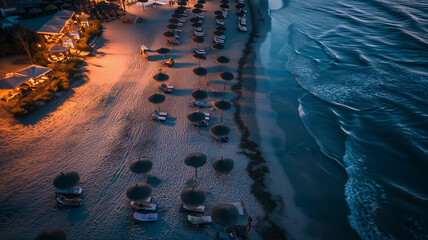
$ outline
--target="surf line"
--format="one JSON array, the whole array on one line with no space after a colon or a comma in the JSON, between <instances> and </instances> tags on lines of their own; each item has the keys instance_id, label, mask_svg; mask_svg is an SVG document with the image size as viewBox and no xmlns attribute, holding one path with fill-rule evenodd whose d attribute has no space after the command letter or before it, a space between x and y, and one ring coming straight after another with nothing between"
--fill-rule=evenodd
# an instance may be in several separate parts
<instances>
[{"instance_id":1,"label":"surf line","mask_svg":"<svg viewBox=\"0 0 428 240\"><path fill-rule=\"evenodd\" d=\"M246 170L254 181L251 187L251 192L256 198L258 202L262 205L265 215L261 218L256 226L256 231L261 235L263 239L286 239L286 234L285 229L280 226L275 222L271 220L269 216L275 211L278 206L283 204L280 199L274 199L274 196L266 190L266 174L270 172L268 168L257 143L250 139L250 133L249 129L245 124L241 116L241 107L239 103L242 96L242 92L243 74L245 66L250 55L253 54L253 45L257 37L258 29L260 22L256 23L256 15L255 10L256 6L253 5L251 0L248 0L251 17L252 29L250 33L244 49L243 54L239 61L237 73L238 75L238 82L232 86L232 91L238 96L231 101L236 110L234 114L234 119L242 135L240 143L241 152L238 153L245 155L249 160ZM261 21L264 21L260 12L258 12ZM251 77L252 82L256 80Z\"/></svg>"}]
</instances>

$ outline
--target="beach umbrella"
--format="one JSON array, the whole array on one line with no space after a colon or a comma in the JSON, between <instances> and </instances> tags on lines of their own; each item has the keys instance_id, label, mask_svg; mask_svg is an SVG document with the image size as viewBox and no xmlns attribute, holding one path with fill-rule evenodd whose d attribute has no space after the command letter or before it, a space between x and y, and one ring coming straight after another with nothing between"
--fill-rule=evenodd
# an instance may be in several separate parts
<instances>
[{"instance_id":1,"label":"beach umbrella","mask_svg":"<svg viewBox=\"0 0 428 240\"><path fill-rule=\"evenodd\" d=\"M192 37L192 42L197 44L198 49L199 48L199 44L204 42L204 37L200 36L196 36Z\"/></svg>"},{"instance_id":2,"label":"beach umbrella","mask_svg":"<svg viewBox=\"0 0 428 240\"><path fill-rule=\"evenodd\" d=\"M193 73L197 76L198 76L198 88L200 84L200 77L201 77L205 76L208 72L206 68L200 67L195 68L193 69Z\"/></svg>"},{"instance_id":3,"label":"beach umbrella","mask_svg":"<svg viewBox=\"0 0 428 240\"><path fill-rule=\"evenodd\" d=\"M160 48L156 50L157 53L162 55L163 57L163 61L164 59L164 55L168 53L169 53L170 50L167 48ZM174 24L169 24L172 25Z\"/></svg>"},{"instance_id":4,"label":"beach umbrella","mask_svg":"<svg viewBox=\"0 0 428 240\"><path fill-rule=\"evenodd\" d=\"M226 81L230 81L234 79L234 77L232 73L230 72L222 72L219 74L220 80L221 78L224 82L224 89L223 94L224 96L226 85Z\"/></svg>"},{"instance_id":5,"label":"beach umbrella","mask_svg":"<svg viewBox=\"0 0 428 240\"><path fill-rule=\"evenodd\" d=\"M230 59L224 56L219 56L221 57L216 58L216 62L220 64L220 71L222 71L222 65L226 63L229 63L230 60L228 60Z\"/></svg>"},{"instance_id":6,"label":"beach umbrella","mask_svg":"<svg viewBox=\"0 0 428 240\"><path fill-rule=\"evenodd\" d=\"M189 22L195 23L201 20L200 18L196 17L192 18L191 19L190 17Z\"/></svg>"},{"instance_id":7,"label":"beach umbrella","mask_svg":"<svg viewBox=\"0 0 428 240\"><path fill-rule=\"evenodd\" d=\"M184 12L184 10L176 9L175 11L174 9L174 14L183 14Z\"/></svg>"},{"instance_id":8,"label":"beach umbrella","mask_svg":"<svg viewBox=\"0 0 428 240\"><path fill-rule=\"evenodd\" d=\"M48 5L43 9L46 11L53 11L58 9L58 7L54 5Z\"/></svg>"},{"instance_id":9,"label":"beach umbrella","mask_svg":"<svg viewBox=\"0 0 428 240\"><path fill-rule=\"evenodd\" d=\"M181 6L180 6L176 8L178 9L176 10L184 11L188 8Z\"/></svg>"},{"instance_id":10,"label":"beach umbrella","mask_svg":"<svg viewBox=\"0 0 428 240\"><path fill-rule=\"evenodd\" d=\"M23 8L25 11L29 11L31 9L37 7L35 6L30 4L26 4L28 5L23 6Z\"/></svg>"},{"instance_id":11,"label":"beach umbrella","mask_svg":"<svg viewBox=\"0 0 428 240\"><path fill-rule=\"evenodd\" d=\"M170 77L166 74L161 72L153 76L153 78L155 81L164 82L162 81L167 81L169 78Z\"/></svg>"},{"instance_id":12,"label":"beach umbrella","mask_svg":"<svg viewBox=\"0 0 428 240\"><path fill-rule=\"evenodd\" d=\"M41 232L37 235L36 240L66 240L67 238L67 237L64 231L58 228L50 228Z\"/></svg>"},{"instance_id":13,"label":"beach umbrella","mask_svg":"<svg viewBox=\"0 0 428 240\"><path fill-rule=\"evenodd\" d=\"M245 16L245 13L242 11L238 13L237 12L236 16L241 17Z\"/></svg>"},{"instance_id":14,"label":"beach umbrella","mask_svg":"<svg viewBox=\"0 0 428 240\"><path fill-rule=\"evenodd\" d=\"M131 163L130 167L130 171L137 174L143 174L147 173L151 170L153 166L153 162L150 160L146 158L138 158Z\"/></svg>"},{"instance_id":15,"label":"beach umbrella","mask_svg":"<svg viewBox=\"0 0 428 240\"><path fill-rule=\"evenodd\" d=\"M30 8L32 9L28 10L28 13L33 14L39 14L43 12L43 10L39 8Z\"/></svg>"},{"instance_id":16,"label":"beach umbrella","mask_svg":"<svg viewBox=\"0 0 428 240\"><path fill-rule=\"evenodd\" d=\"M205 90L200 89L196 89L191 92L191 97L195 100L202 100L206 98L207 98L208 94Z\"/></svg>"},{"instance_id":17,"label":"beach umbrella","mask_svg":"<svg viewBox=\"0 0 428 240\"><path fill-rule=\"evenodd\" d=\"M224 45L222 44L216 43L214 44L210 47L216 51L216 58L217 56L217 51L220 50L224 49Z\"/></svg>"},{"instance_id":18,"label":"beach umbrella","mask_svg":"<svg viewBox=\"0 0 428 240\"><path fill-rule=\"evenodd\" d=\"M181 1L177 3L179 6L183 6L187 5L187 2L183 1Z\"/></svg>"},{"instance_id":19,"label":"beach umbrella","mask_svg":"<svg viewBox=\"0 0 428 240\"><path fill-rule=\"evenodd\" d=\"M216 124L210 128L210 134L214 137L224 137L230 134L230 128L228 126L220 124Z\"/></svg>"},{"instance_id":20,"label":"beach umbrella","mask_svg":"<svg viewBox=\"0 0 428 240\"><path fill-rule=\"evenodd\" d=\"M221 157L221 158L214 160L213 164L212 162L212 167L216 174L217 173L219 175L227 175L231 172L234 167L234 162L232 159L226 158Z\"/></svg>"},{"instance_id":21,"label":"beach umbrella","mask_svg":"<svg viewBox=\"0 0 428 240\"><path fill-rule=\"evenodd\" d=\"M171 38L175 36L175 33L170 31L166 31L168 32L165 32L164 31L163 36L167 38Z\"/></svg>"},{"instance_id":22,"label":"beach umbrella","mask_svg":"<svg viewBox=\"0 0 428 240\"><path fill-rule=\"evenodd\" d=\"M170 16L173 18L178 18L176 19L181 18L181 14L175 13Z\"/></svg>"},{"instance_id":23,"label":"beach umbrella","mask_svg":"<svg viewBox=\"0 0 428 240\"><path fill-rule=\"evenodd\" d=\"M189 207L197 207L201 205L205 202L206 197L205 192L199 189L189 188L182 192L180 198L183 204Z\"/></svg>"},{"instance_id":24,"label":"beach umbrella","mask_svg":"<svg viewBox=\"0 0 428 240\"><path fill-rule=\"evenodd\" d=\"M222 11L218 10L214 12L216 15L221 15L224 13Z\"/></svg>"},{"instance_id":25,"label":"beach umbrella","mask_svg":"<svg viewBox=\"0 0 428 240\"><path fill-rule=\"evenodd\" d=\"M226 4L230 2L227 0L222 0L221 2L222 4Z\"/></svg>"},{"instance_id":26,"label":"beach umbrella","mask_svg":"<svg viewBox=\"0 0 428 240\"><path fill-rule=\"evenodd\" d=\"M65 3L60 6L62 9L70 8L73 6L71 4ZM110 8L111 6L110 5L112 4L109 4ZM118 7L118 5L114 4L115 5Z\"/></svg>"},{"instance_id":27,"label":"beach umbrella","mask_svg":"<svg viewBox=\"0 0 428 240\"><path fill-rule=\"evenodd\" d=\"M221 112L221 123L223 120L223 111L225 111L231 109L232 106L230 102L228 101L223 100L219 100L214 103L214 107Z\"/></svg>"},{"instance_id":28,"label":"beach umbrella","mask_svg":"<svg viewBox=\"0 0 428 240\"><path fill-rule=\"evenodd\" d=\"M200 23L196 22L192 24L192 27L197 28L202 26L202 24Z\"/></svg>"},{"instance_id":29,"label":"beach umbrella","mask_svg":"<svg viewBox=\"0 0 428 240\"><path fill-rule=\"evenodd\" d=\"M172 24L176 24L180 21L176 18L171 18L173 19L169 19L168 22Z\"/></svg>"},{"instance_id":30,"label":"beach umbrella","mask_svg":"<svg viewBox=\"0 0 428 240\"><path fill-rule=\"evenodd\" d=\"M127 198L133 201L143 201L147 199L151 196L152 192L152 186L146 183L137 183L134 185L129 186L126 192L126 196L129 197Z\"/></svg>"},{"instance_id":31,"label":"beach umbrella","mask_svg":"<svg viewBox=\"0 0 428 240\"><path fill-rule=\"evenodd\" d=\"M53 2L53 4L58 5L64 4L63 3L63 1L59 0L57 0ZM102 2L105 4L106 6L106 2Z\"/></svg>"},{"instance_id":32,"label":"beach umbrella","mask_svg":"<svg viewBox=\"0 0 428 240\"><path fill-rule=\"evenodd\" d=\"M202 112L201 112L195 111L197 112L193 112L187 115L187 119L191 122L194 123L198 123L204 120L205 118L205 114Z\"/></svg>"},{"instance_id":33,"label":"beach umbrella","mask_svg":"<svg viewBox=\"0 0 428 240\"><path fill-rule=\"evenodd\" d=\"M159 104L165 101L165 95L157 93L154 93L154 94L148 97L148 99L151 103L159 105L158 106L158 109L160 113L160 109Z\"/></svg>"},{"instance_id":34,"label":"beach umbrella","mask_svg":"<svg viewBox=\"0 0 428 240\"><path fill-rule=\"evenodd\" d=\"M219 6L224 9L228 9L229 7L229 5L227 4L223 4Z\"/></svg>"},{"instance_id":35,"label":"beach umbrella","mask_svg":"<svg viewBox=\"0 0 428 240\"><path fill-rule=\"evenodd\" d=\"M38 4L41 8L43 8L50 4L51 3L47 1L43 1Z\"/></svg>"},{"instance_id":36,"label":"beach umbrella","mask_svg":"<svg viewBox=\"0 0 428 240\"><path fill-rule=\"evenodd\" d=\"M237 3L239 4L235 5L235 8L240 9L244 8L245 6L245 5L241 3Z\"/></svg>"},{"instance_id":37,"label":"beach umbrella","mask_svg":"<svg viewBox=\"0 0 428 240\"><path fill-rule=\"evenodd\" d=\"M200 9L193 9L192 12L196 14L202 13L202 10Z\"/></svg>"},{"instance_id":38,"label":"beach umbrella","mask_svg":"<svg viewBox=\"0 0 428 240\"><path fill-rule=\"evenodd\" d=\"M207 2L204 0L198 0L198 3L201 4L205 4Z\"/></svg>"},{"instance_id":39,"label":"beach umbrella","mask_svg":"<svg viewBox=\"0 0 428 240\"><path fill-rule=\"evenodd\" d=\"M194 152L192 153L191 153L185 157L184 162L187 166L191 166L191 167L195 168L195 179L197 179L197 168L201 167L205 165L207 161L207 157L205 154L198 152Z\"/></svg>"},{"instance_id":40,"label":"beach umbrella","mask_svg":"<svg viewBox=\"0 0 428 240\"><path fill-rule=\"evenodd\" d=\"M224 34L224 32L222 31L216 30L218 31L214 31L213 34L213 35L218 36L223 36Z\"/></svg>"},{"instance_id":41,"label":"beach umbrella","mask_svg":"<svg viewBox=\"0 0 428 240\"><path fill-rule=\"evenodd\" d=\"M226 18L222 15L217 15L215 18L219 20L223 20Z\"/></svg>"},{"instance_id":42,"label":"beach umbrella","mask_svg":"<svg viewBox=\"0 0 428 240\"><path fill-rule=\"evenodd\" d=\"M177 29L179 27L175 24L170 24L166 26L168 27L167 28L171 30Z\"/></svg>"},{"instance_id":43,"label":"beach umbrella","mask_svg":"<svg viewBox=\"0 0 428 240\"><path fill-rule=\"evenodd\" d=\"M78 181L79 183L80 178L78 173L74 171L69 171L71 172L62 172L57 175L54 179L53 184L56 188L65 190L68 189L72 188L77 185Z\"/></svg>"},{"instance_id":44,"label":"beach umbrella","mask_svg":"<svg viewBox=\"0 0 428 240\"><path fill-rule=\"evenodd\" d=\"M200 60L205 60L207 59L205 55L203 54L194 54L192 57L195 59L197 59L199 63L198 62L198 67L200 67Z\"/></svg>"},{"instance_id":45,"label":"beach umbrella","mask_svg":"<svg viewBox=\"0 0 428 240\"><path fill-rule=\"evenodd\" d=\"M216 30L222 31L226 31L227 29L223 26L218 26L217 25Z\"/></svg>"},{"instance_id":46,"label":"beach umbrella","mask_svg":"<svg viewBox=\"0 0 428 240\"><path fill-rule=\"evenodd\" d=\"M211 215L213 222L217 224L225 227L234 225L237 221L239 217L239 212L235 205L228 203L221 203L214 207L213 211L212 211Z\"/></svg>"},{"instance_id":47,"label":"beach umbrella","mask_svg":"<svg viewBox=\"0 0 428 240\"><path fill-rule=\"evenodd\" d=\"M197 8L202 9L203 7L203 5L201 4L196 4L195 3L194 8Z\"/></svg>"}]
</instances>

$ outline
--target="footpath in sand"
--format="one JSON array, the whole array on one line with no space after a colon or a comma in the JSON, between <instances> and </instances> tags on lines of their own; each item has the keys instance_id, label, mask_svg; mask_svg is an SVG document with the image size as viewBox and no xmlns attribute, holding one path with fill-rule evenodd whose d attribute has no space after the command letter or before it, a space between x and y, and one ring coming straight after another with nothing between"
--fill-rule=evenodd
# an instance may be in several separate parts
<instances>
[{"instance_id":1,"label":"footpath in sand","mask_svg":"<svg viewBox=\"0 0 428 240\"><path fill-rule=\"evenodd\" d=\"M128 8L131 13L142 17L143 23L127 24L117 21L102 24L105 30L96 45L97 49L93 57L87 58L86 78L75 83L72 90L23 121L2 118L0 130L0 179L1 183L0 209L1 213L0 236L4 239L32 239L42 230L52 227L61 227L71 239L213 239L220 227L213 224L200 228L194 228L186 220L188 214L181 210L180 193L189 186L195 170L186 166L182 160L187 154L196 151L207 153L208 163L198 170L198 187L207 191L206 216L217 203L243 201L246 210L255 220L264 213L250 192L251 180L246 172L247 160L243 155L238 154L240 137L232 117L233 110L224 113L224 123L231 127L229 144L214 142L207 128L201 128L200 132L187 121L186 115L195 110L190 105L190 92L198 86L198 81L191 71L198 64L192 57L192 49L196 46L191 42L192 30L189 21L184 24L179 46L173 47L167 56L176 59L176 66L165 70L171 79L166 83L176 86L174 93L166 96L166 101L159 107L170 115L164 124L151 120L150 114L156 107L147 101L148 96L158 91L159 84L152 80L152 76L159 72L161 56L153 55L148 62L138 54L140 45L144 44L152 49L166 47L166 39L162 36L174 7L165 6L155 9ZM124 193L129 185L142 181L142 177L131 173L128 165L139 156L147 156L154 164L149 183L153 186L154 201L161 209L158 222L134 224L132 220L132 210ZM57 208L53 196L54 188L51 183L55 175L62 170L75 170L82 176L79 186L83 188L83 206L75 209ZM207 90L222 89L222 82L218 79L219 67L215 60L215 52L208 47L212 44L212 33L215 27L214 11L218 9L218 2L207 2L203 29L207 40L200 46L208 51L207 60L202 62L202 66L208 69L209 73L202 81L202 88ZM236 32L237 19L232 8L226 22L227 31L225 49L218 53L226 56L232 60L222 70L235 73L247 34ZM221 156L235 159L235 168L229 177L221 178L213 173L211 163ZM212 102L220 98L209 96L208 106L201 110L211 113L210 127L219 122L220 113L212 109ZM239 224L246 224L247 214L239 218ZM260 239L254 229L251 233L251 239ZM229 89L226 99L230 99L234 96Z\"/></svg>"}]
</instances>

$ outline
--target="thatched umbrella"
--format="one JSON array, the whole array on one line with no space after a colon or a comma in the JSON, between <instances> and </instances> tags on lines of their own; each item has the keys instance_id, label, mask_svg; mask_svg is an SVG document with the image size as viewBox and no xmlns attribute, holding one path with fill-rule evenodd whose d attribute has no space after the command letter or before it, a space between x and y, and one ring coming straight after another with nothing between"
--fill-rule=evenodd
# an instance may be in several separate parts
<instances>
[{"instance_id":1,"label":"thatched umbrella","mask_svg":"<svg viewBox=\"0 0 428 240\"><path fill-rule=\"evenodd\" d=\"M200 89L196 89L191 92L191 97L195 100L202 100L208 97L208 93L204 90Z\"/></svg>"},{"instance_id":2,"label":"thatched umbrella","mask_svg":"<svg viewBox=\"0 0 428 240\"><path fill-rule=\"evenodd\" d=\"M217 57L217 51L220 50L224 49L224 45L222 44L216 43L214 44L210 47L216 51L216 59Z\"/></svg>"},{"instance_id":3,"label":"thatched umbrella","mask_svg":"<svg viewBox=\"0 0 428 240\"><path fill-rule=\"evenodd\" d=\"M49 5L51 3L47 1L43 1L38 4L40 7L41 8L43 8Z\"/></svg>"},{"instance_id":4,"label":"thatched umbrella","mask_svg":"<svg viewBox=\"0 0 428 240\"><path fill-rule=\"evenodd\" d=\"M190 18L189 21L189 22L194 23L199 22L201 19L197 17L192 17L194 18Z\"/></svg>"},{"instance_id":5,"label":"thatched umbrella","mask_svg":"<svg viewBox=\"0 0 428 240\"><path fill-rule=\"evenodd\" d=\"M207 69L202 67L198 67L193 69L193 73L198 77L198 88L200 85L200 78L204 76L208 73Z\"/></svg>"},{"instance_id":6,"label":"thatched umbrella","mask_svg":"<svg viewBox=\"0 0 428 240\"><path fill-rule=\"evenodd\" d=\"M226 63L229 63L230 59L224 56L219 56L221 57L216 58L216 62L220 64L220 71L222 71L222 65Z\"/></svg>"},{"instance_id":7,"label":"thatched umbrella","mask_svg":"<svg viewBox=\"0 0 428 240\"><path fill-rule=\"evenodd\" d=\"M43 12L43 10L39 8L32 8L28 10L28 13L33 14L39 14Z\"/></svg>"},{"instance_id":8,"label":"thatched umbrella","mask_svg":"<svg viewBox=\"0 0 428 240\"><path fill-rule=\"evenodd\" d=\"M185 157L184 162L187 166L191 166L191 167L195 168L195 179L197 179L197 168L201 167L205 165L207 161L207 157L205 154L197 152L195 152L190 154Z\"/></svg>"},{"instance_id":9,"label":"thatched umbrella","mask_svg":"<svg viewBox=\"0 0 428 240\"><path fill-rule=\"evenodd\" d=\"M197 112L193 112L187 115L187 119L192 123L198 123L204 120L205 118L205 114L202 112L195 111Z\"/></svg>"},{"instance_id":10,"label":"thatched umbrella","mask_svg":"<svg viewBox=\"0 0 428 240\"><path fill-rule=\"evenodd\" d=\"M219 204L215 207L214 208L211 215L212 217L213 222L217 224L225 227L234 225L237 221L239 217L239 212L235 205L227 203L222 203L220 204Z\"/></svg>"},{"instance_id":11,"label":"thatched umbrella","mask_svg":"<svg viewBox=\"0 0 428 240\"><path fill-rule=\"evenodd\" d=\"M175 33L170 31L167 31L163 33L163 36L167 38L170 38L175 37Z\"/></svg>"},{"instance_id":12,"label":"thatched umbrella","mask_svg":"<svg viewBox=\"0 0 428 240\"><path fill-rule=\"evenodd\" d=\"M183 6L187 5L187 2L186 1L180 1L177 3L179 6Z\"/></svg>"},{"instance_id":13,"label":"thatched umbrella","mask_svg":"<svg viewBox=\"0 0 428 240\"><path fill-rule=\"evenodd\" d=\"M193 23L192 26L193 28L197 28L202 27L202 24L197 22Z\"/></svg>"},{"instance_id":14,"label":"thatched umbrella","mask_svg":"<svg viewBox=\"0 0 428 240\"><path fill-rule=\"evenodd\" d=\"M72 5L67 3L65 3L60 6L62 10L63 9L67 9L72 7ZM116 3L115 5L117 6Z\"/></svg>"},{"instance_id":15,"label":"thatched umbrella","mask_svg":"<svg viewBox=\"0 0 428 240\"><path fill-rule=\"evenodd\" d=\"M221 2L222 4L226 4L230 2L227 0L222 0Z\"/></svg>"},{"instance_id":16,"label":"thatched umbrella","mask_svg":"<svg viewBox=\"0 0 428 240\"><path fill-rule=\"evenodd\" d=\"M183 6L180 6L175 9L178 10L185 11L187 8Z\"/></svg>"},{"instance_id":17,"label":"thatched umbrella","mask_svg":"<svg viewBox=\"0 0 428 240\"><path fill-rule=\"evenodd\" d=\"M204 37L200 36L196 36L192 37L192 42L197 44L198 49L199 48L199 44L204 42Z\"/></svg>"},{"instance_id":18,"label":"thatched umbrella","mask_svg":"<svg viewBox=\"0 0 428 240\"><path fill-rule=\"evenodd\" d=\"M210 132L213 137L226 137L230 132L230 128L225 125L220 124L216 124L210 128Z\"/></svg>"},{"instance_id":19,"label":"thatched umbrella","mask_svg":"<svg viewBox=\"0 0 428 240\"><path fill-rule=\"evenodd\" d=\"M220 7L224 9L228 9L229 7L229 5L227 4L221 4Z\"/></svg>"},{"instance_id":20,"label":"thatched umbrella","mask_svg":"<svg viewBox=\"0 0 428 240\"><path fill-rule=\"evenodd\" d=\"M223 36L224 34L224 32L219 30L217 30L213 32L213 35L218 36Z\"/></svg>"},{"instance_id":21,"label":"thatched umbrella","mask_svg":"<svg viewBox=\"0 0 428 240\"><path fill-rule=\"evenodd\" d=\"M160 113L160 108L159 104L165 101L165 95L157 93L154 93L154 94L148 97L148 99L151 103L159 105L158 106L158 109Z\"/></svg>"},{"instance_id":22,"label":"thatched umbrella","mask_svg":"<svg viewBox=\"0 0 428 240\"><path fill-rule=\"evenodd\" d=\"M221 15L224 13L222 11L218 10L214 12L216 15Z\"/></svg>"},{"instance_id":23,"label":"thatched umbrella","mask_svg":"<svg viewBox=\"0 0 428 240\"><path fill-rule=\"evenodd\" d=\"M203 5L201 4L196 4L195 3L194 8L202 9L203 7Z\"/></svg>"},{"instance_id":24,"label":"thatched umbrella","mask_svg":"<svg viewBox=\"0 0 428 240\"><path fill-rule=\"evenodd\" d=\"M147 199L151 196L152 192L152 186L146 183L137 183L134 185L129 186L126 192L127 198L133 201L143 201Z\"/></svg>"},{"instance_id":25,"label":"thatched umbrella","mask_svg":"<svg viewBox=\"0 0 428 240\"><path fill-rule=\"evenodd\" d=\"M240 3L239 3L235 5L235 8L240 9L244 8L246 6L244 4Z\"/></svg>"},{"instance_id":26,"label":"thatched umbrella","mask_svg":"<svg viewBox=\"0 0 428 240\"><path fill-rule=\"evenodd\" d=\"M246 14L242 11L238 13L236 13L236 16L240 17L244 17L245 15Z\"/></svg>"},{"instance_id":27,"label":"thatched umbrella","mask_svg":"<svg viewBox=\"0 0 428 240\"><path fill-rule=\"evenodd\" d=\"M206 198L205 193L205 192L199 189L195 189L194 187L192 188L186 189L186 190L182 192L180 198L183 204L189 207L196 207L200 206L204 203Z\"/></svg>"},{"instance_id":28,"label":"thatched umbrella","mask_svg":"<svg viewBox=\"0 0 428 240\"><path fill-rule=\"evenodd\" d=\"M167 25L167 27L169 30L173 30L178 28L179 27L175 24L171 24Z\"/></svg>"},{"instance_id":29,"label":"thatched umbrella","mask_svg":"<svg viewBox=\"0 0 428 240\"><path fill-rule=\"evenodd\" d=\"M178 19L174 18L170 19L167 21L172 24L176 24L180 21Z\"/></svg>"},{"instance_id":30,"label":"thatched umbrella","mask_svg":"<svg viewBox=\"0 0 428 240\"><path fill-rule=\"evenodd\" d=\"M207 2L204 0L198 0L198 3L201 4L205 4Z\"/></svg>"},{"instance_id":31,"label":"thatched umbrella","mask_svg":"<svg viewBox=\"0 0 428 240\"><path fill-rule=\"evenodd\" d=\"M196 14L202 13L202 10L200 9L193 9L192 12Z\"/></svg>"},{"instance_id":32,"label":"thatched umbrella","mask_svg":"<svg viewBox=\"0 0 428 240\"><path fill-rule=\"evenodd\" d=\"M207 59L205 55L203 54L195 54L192 56L193 58L198 60L198 67L200 67L200 60L205 60Z\"/></svg>"},{"instance_id":33,"label":"thatched umbrella","mask_svg":"<svg viewBox=\"0 0 428 240\"><path fill-rule=\"evenodd\" d=\"M47 12L49 12L58 10L58 7L54 5L48 5L43 9Z\"/></svg>"},{"instance_id":34,"label":"thatched umbrella","mask_svg":"<svg viewBox=\"0 0 428 240\"><path fill-rule=\"evenodd\" d=\"M184 10L179 9L175 9L177 10L174 10L174 14L183 14L184 12Z\"/></svg>"},{"instance_id":35,"label":"thatched umbrella","mask_svg":"<svg viewBox=\"0 0 428 240\"><path fill-rule=\"evenodd\" d=\"M58 228L50 228L48 229L47 229L37 235L36 240L66 240L67 238L67 237L64 231Z\"/></svg>"},{"instance_id":36,"label":"thatched umbrella","mask_svg":"<svg viewBox=\"0 0 428 240\"><path fill-rule=\"evenodd\" d=\"M131 163L130 167L130 171L137 174L145 174L149 172L152 168L153 166L153 162L150 160L146 158L138 158Z\"/></svg>"},{"instance_id":37,"label":"thatched umbrella","mask_svg":"<svg viewBox=\"0 0 428 240\"><path fill-rule=\"evenodd\" d=\"M230 102L228 101L223 100L219 100L214 103L214 107L221 112L221 123L223 120L223 111L225 111L231 109L232 106Z\"/></svg>"},{"instance_id":38,"label":"thatched umbrella","mask_svg":"<svg viewBox=\"0 0 428 240\"><path fill-rule=\"evenodd\" d=\"M223 20L226 18L222 15L217 15L215 18L218 20Z\"/></svg>"},{"instance_id":39,"label":"thatched umbrella","mask_svg":"<svg viewBox=\"0 0 428 240\"><path fill-rule=\"evenodd\" d=\"M164 55L168 53L169 53L170 50L167 48L160 48L156 50L156 53L161 54L163 57L163 61L164 59ZM174 24L169 24L172 25Z\"/></svg>"},{"instance_id":40,"label":"thatched umbrella","mask_svg":"<svg viewBox=\"0 0 428 240\"><path fill-rule=\"evenodd\" d=\"M58 6L62 5L63 3L63 1L59 0L57 0L52 3ZM105 1L104 3L106 4Z\"/></svg>"},{"instance_id":41,"label":"thatched umbrella","mask_svg":"<svg viewBox=\"0 0 428 240\"><path fill-rule=\"evenodd\" d=\"M170 78L169 77L167 74L161 72L153 76L153 79L156 81L161 82L166 81Z\"/></svg>"},{"instance_id":42,"label":"thatched umbrella","mask_svg":"<svg viewBox=\"0 0 428 240\"><path fill-rule=\"evenodd\" d=\"M226 31L227 29L223 26L218 26L217 25L216 30L222 31Z\"/></svg>"},{"instance_id":43,"label":"thatched umbrella","mask_svg":"<svg viewBox=\"0 0 428 240\"><path fill-rule=\"evenodd\" d=\"M181 18L181 14L177 13L175 13L170 16L173 18L177 18L177 19Z\"/></svg>"},{"instance_id":44,"label":"thatched umbrella","mask_svg":"<svg viewBox=\"0 0 428 240\"><path fill-rule=\"evenodd\" d=\"M216 174L217 173L219 175L227 175L233 170L234 166L234 162L233 160L229 158L225 158L221 157L221 158L214 160L213 164L212 162L212 167Z\"/></svg>"},{"instance_id":45,"label":"thatched umbrella","mask_svg":"<svg viewBox=\"0 0 428 240\"><path fill-rule=\"evenodd\" d=\"M65 190L72 188L77 185L78 181L79 183L80 178L78 173L74 171L70 171L72 172L62 172L57 175L54 179L53 184L56 188L60 189Z\"/></svg>"},{"instance_id":46,"label":"thatched umbrella","mask_svg":"<svg viewBox=\"0 0 428 240\"><path fill-rule=\"evenodd\" d=\"M234 77L232 73L230 72L222 72L219 74L220 80L221 78L224 82L224 89L223 94L224 96L226 85L226 81L230 81L234 79Z\"/></svg>"}]
</instances>

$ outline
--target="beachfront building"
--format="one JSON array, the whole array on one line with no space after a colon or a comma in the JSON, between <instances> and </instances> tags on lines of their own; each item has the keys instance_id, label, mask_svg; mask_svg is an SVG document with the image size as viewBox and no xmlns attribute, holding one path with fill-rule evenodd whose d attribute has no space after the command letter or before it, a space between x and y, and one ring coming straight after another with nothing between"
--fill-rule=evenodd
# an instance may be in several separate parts
<instances>
[{"instance_id":1,"label":"beachfront building","mask_svg":"<svg viewBox=\"0 0 428 240\"><path fill-rule=\"evenodd\" d=\"M57 62L66 62L70 61L72 57L70 52L70 48L65 46L58 45L56 44L49 48L46 52L47 57L45 58L50 62L54 63Z\"/></svg>"},{"instance_id":2,"label":"beachfront building","mask_svg":"<svg viewBox=\"0 0 428 240\"><path fill-rule=\"evenodd\" d=\"M24 96L33 91L41 89L47 85L51 81L53 76L53 72L51 68L49 68L37 65L31 65L14 73L7 74L5 78L0 80L0 100L8 102L19 99Z\"/></svg>"}]
</instances>

